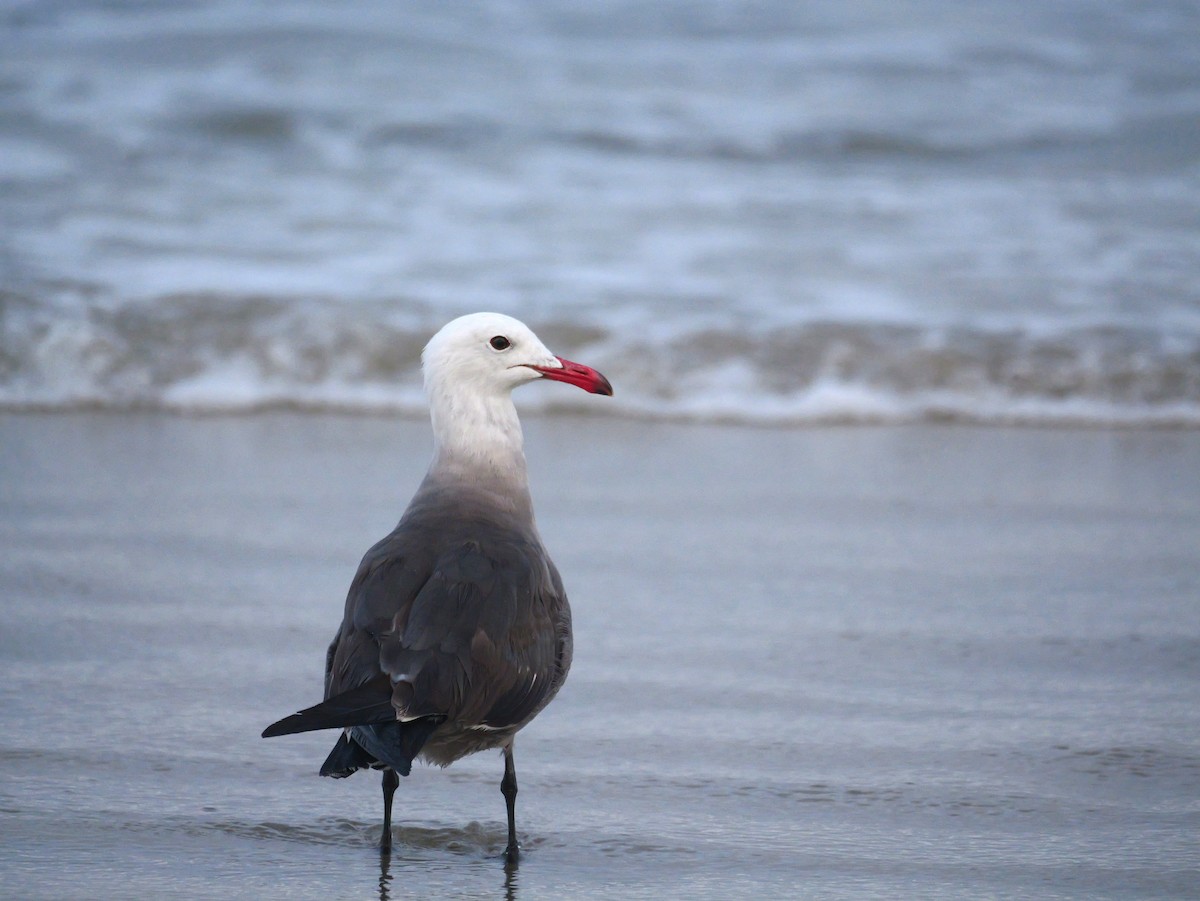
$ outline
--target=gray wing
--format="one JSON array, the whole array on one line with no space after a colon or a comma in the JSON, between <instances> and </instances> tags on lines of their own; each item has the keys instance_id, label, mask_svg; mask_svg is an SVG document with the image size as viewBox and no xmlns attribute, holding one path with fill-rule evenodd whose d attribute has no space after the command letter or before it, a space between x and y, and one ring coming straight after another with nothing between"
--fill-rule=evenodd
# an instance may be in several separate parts
<instances>
[{"instance_id":1,"label":"gray wing","mask_svg":"<svg viewBox=\"0 0 1200 901\"><path fill-rule=\"evenodd\" d=\"M437 716L462 724L501 728L522 725L547 703L564 680L570 661L570 612L558 574L537 541L476 522L469 539L452 534L437 542L428 532L397 532L368 552L350 589L344 622L329 656L326 697L331 697L386 674L391 678L393 707L401 719Z\"/></svg>"}]
</instances>

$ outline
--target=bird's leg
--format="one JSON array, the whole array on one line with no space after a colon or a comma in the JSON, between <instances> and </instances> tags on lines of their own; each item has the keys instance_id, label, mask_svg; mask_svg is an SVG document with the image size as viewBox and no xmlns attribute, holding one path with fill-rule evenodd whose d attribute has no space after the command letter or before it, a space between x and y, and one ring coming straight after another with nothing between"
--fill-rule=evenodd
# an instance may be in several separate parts
<instances>
[{"instance_id":1,"label":"bird's leg","mask_svg":"<svg viewBox=\"0 0 1200 901\"><path fill-rule=\"evenodd\" d=\"M399 777L393 769L389 767L384 769L382 779L382 788L384 800L384 819L380 847L381 853L390 854L392 844L391 823L392 806L394 793L399 783Z\"/></svg>"},{"instance_id":2,"label":"bird's leg","mask_svg":"<svg viewBox=\"0 0 1200 901\"><path fill-rule=\"evenodd\" d=\"M508 862L515 863L519 856L519 846L517 842L515 822L515 803L518 789L515 771L512 742L504 747L505 772L501 784L501 790L506 802L508 826L508 841L505 854Z\"/></svg>"}]
</instances>

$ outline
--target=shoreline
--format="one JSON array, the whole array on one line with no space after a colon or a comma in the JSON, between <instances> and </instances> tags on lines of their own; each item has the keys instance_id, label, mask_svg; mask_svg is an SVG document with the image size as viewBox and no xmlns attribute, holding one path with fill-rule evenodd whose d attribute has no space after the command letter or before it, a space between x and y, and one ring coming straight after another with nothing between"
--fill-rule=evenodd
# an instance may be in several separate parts
<instances>
[{"instance_id":1,"label":"shoreline","mask_svg":"<svg viewBox=\"0 0 1200 901\"><path fill-rule=\"evenodd\" d=\"M927 414L907 417L857 415L853 414L777 419L630 410L607 411L594 406L530 407L517 404L522 421L570 419L627 422L647 425L686 426L773 431L799 431L829 429L919 428L1009 429L1038 431L1129 432L1142 430L1154 432L1200 432L1200 412L1166 412L1148 419L1131 417L1105 420L1095 418L1047 415L1002 417ZM65 406L0 404L0 417L69 417L73 416L138 417L162 417L183 420L245 420L261 417L327 417L354 420L393 420L403 422L428 422L428 410L424 407L365 408L297 403L271 403L243 408L188 408L159 405L112 406L96 402Z\"/></svg>"}]
</instances>

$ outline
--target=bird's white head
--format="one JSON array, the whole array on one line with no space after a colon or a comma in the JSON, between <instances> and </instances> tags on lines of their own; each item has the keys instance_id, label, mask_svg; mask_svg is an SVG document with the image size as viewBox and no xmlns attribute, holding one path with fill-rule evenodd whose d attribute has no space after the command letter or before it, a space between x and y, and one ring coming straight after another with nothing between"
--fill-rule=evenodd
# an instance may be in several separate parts
<instances>
[{"instance_id":1,"label":"bird's white head","mask_svg":"<svg viewBox=\"0 0 1200 901\"><path fill-rule=\"evenodd\" d=\"M443 390L479 396L506 394L519 385L541 378L568 382L592 393L611 395L612 389L606 378L595 370L555 356L525 324L507 315L486 312L462 316L445 325L428 343L422 356L425 385L432 399Z\"/></svg>"},{"instance_id":2,"label":"bird's white head","mask_svg":"<svg viewBox=\"0 0 1200 901\"><path fill-rule=\"evenodd\" d=\"M606 378L594 369L554 356L527 326L512 317L495 313L475 313L448 322L427 344L422 356L425 387L428 394L436 445L434 468L445 467L518 473L523 480L522 433L510 393L516 386L542 378L566 382L596 394L612 395L612 389Z\"/></svg>"}]
</instances>

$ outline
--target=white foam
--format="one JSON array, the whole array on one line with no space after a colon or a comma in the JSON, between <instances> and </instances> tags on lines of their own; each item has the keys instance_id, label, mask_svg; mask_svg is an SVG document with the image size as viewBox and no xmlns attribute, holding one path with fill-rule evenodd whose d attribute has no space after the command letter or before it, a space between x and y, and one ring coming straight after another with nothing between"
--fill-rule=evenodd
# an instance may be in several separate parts
<instances>
[{"instance_id":1,"label":"white foam","mask_svg":"<svg viewBox=\"0 0 1200 901\"><path fill-rule=\"evenodd\" d=\"M262 377L255 367L243 361L226 364L190 379L182 380L163 392L157 405L178 412L249 412L277 408L309 410L331 410L369 414L390 413L405 415L425 415L427 407L419 382L396 384L369 382L354 383L336 379L309 385L300 385Z\"/></svg>"},{"instance_id":2,"label":"white foam","mask_svg":"<svg viewBox=\"0 0 1200 901\"><path fill-rule=\"evenodd\" d=\"M787 397L713 398L692 398L673 403L651 398L625 398L615 401L616 411L624 415L683 422L698 422L787 427L833 424L909 424L925 422L956 422L991 425L1090 427L1200 427L1200 404L1170 403L1155 405L1135 405L1076 399L1007 399L997 396L985 399L968 395L937 392L903 395L851 385L827 382Z\"/></svg>"}]
</instances>

